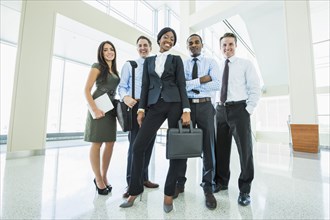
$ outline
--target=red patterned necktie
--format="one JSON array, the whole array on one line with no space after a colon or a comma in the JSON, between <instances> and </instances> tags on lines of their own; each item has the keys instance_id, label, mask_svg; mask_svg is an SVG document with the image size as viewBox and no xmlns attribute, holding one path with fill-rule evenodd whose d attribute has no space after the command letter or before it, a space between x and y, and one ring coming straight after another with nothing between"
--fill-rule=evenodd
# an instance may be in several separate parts
<instances>
[{"instance_id":1,"label":"red patterned necktie","mask_svg":"<svg viewBox=\"0 0 330 220\"><path fill-rule=\"evenodd\" d=\"M220 99L221 103L225 103L225 102L227 99L228 81L229 75L229 67L228 63L231 61L228 59L226 59L225 64L222 80L221 95Z\"/></svg>"}]
</instances>

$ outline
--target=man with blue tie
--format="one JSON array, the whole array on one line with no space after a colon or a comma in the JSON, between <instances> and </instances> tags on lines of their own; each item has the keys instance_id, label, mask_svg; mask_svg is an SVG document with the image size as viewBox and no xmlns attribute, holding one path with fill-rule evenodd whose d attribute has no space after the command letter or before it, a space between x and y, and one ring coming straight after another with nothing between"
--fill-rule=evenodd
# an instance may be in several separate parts
<instances>
[{"instance_id":1,"label":"man with blue tie","mask_svg":"<svg viewBox=\"0 0 330 220\"><path fill-rule=\"evenodd\" d=\"M191 110L191 119L194 128L196 125L203 130L203 176L201 185L204 191L206 208L215 209L217 205L216 199L213 194L212 186L214 173L214 145L215 135L214 120L215 110L211 101L211 97L214 97L214 93L220 88L220 82L219 77L220 73L218 65L214 59L204 56L201 52L203 45L202 38L196 34L191 34L187 40L187 48L189 49L191 57L184 62L184 67L186 82L186 88ZM184 185L186 180L185 173L179 174L179 176L176 186L176 192L174 196L176 198L180 193L184 191Z\"/></svg>"},{"instance_id":2,"label":"man with blue tie","mask_svg":"<svg viewBox=\"0 0 330 220\"><path fill-rule=\"evenodd\" d=\"M139 126L136 119L137 112L138 108L138 104L140 97L142 83L143 67L144 62L146 57L148 57L152 47L152 42L148 38L144 36L140 36L137 40L137 50L139 54L140 58L136 60L137 66L135 73L135 96L136 97L132 98L132 67L130 63L126 62L123 67L121 73L121 78L120 83L118 87L120 97L125 103L128 106L133 109L133 129L128 133L129 145L127 161L127 165L126 178L127 184L129 184L131 176L132 152L132 146L139 130ZM148 173L148 168L156 135L150 142L145 154L145 161L143 171L143 176L144 186L148 188L158 188L160 184L153 183L149 180ZM123 195L124 198L129 198L128 187L126 191Z\"/></svg>"},{"instance_id":3,"label":"man with blue tie","mask_svg":"<svg viewBox=\"0 0 330 220\"><path fill-rule=\"evenodd\" d=\"M216 142L216 170L215 181L216 185L214 192L222 190L227 190L230 177L230 158L232 137L234 137L238 150L241 168L241 172L238 180L238 184L240 192L238 198L238 203L243 206L250 205L250 196L251 184L254 177L253 155L250 116L255 108L260 97L260 81L254 66L249 60L243 59L235 56L235 52L237 45L237 37L232 33L225 33L220 39L220 49L225 58L220 65L220 69L223 70L220 77L221 81L221 93L220 102L216 109L216 125L217 129Z\"/></svg>"}]
</instances>

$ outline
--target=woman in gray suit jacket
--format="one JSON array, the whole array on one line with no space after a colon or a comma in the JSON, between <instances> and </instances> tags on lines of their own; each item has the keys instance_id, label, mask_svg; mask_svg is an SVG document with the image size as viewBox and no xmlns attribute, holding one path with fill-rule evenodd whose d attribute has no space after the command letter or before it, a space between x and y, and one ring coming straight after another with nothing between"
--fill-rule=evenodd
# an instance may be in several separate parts
<instances>
[{"instance_id":1,"label":"woman in gray suit jacket","mask_svg":"<svg viewBox=\"0 0 330 220\"><path fill-rule=\"evenodd\" d=\"M157 131L166 119L168 120L168 127L171 128L177 127L177 124L181 117L183 125L189 125L190 121L190 108L186 90L185 78L182 60L180 56L171 55L169 51L175 44L177 39L175 31L169 27L165 27L157 34L157 39L160 49L156 56L146 58L144 65L141 94L137 119L140 126L141 127L133 145L133 157L131 175L131 180L129 186L129 198L119 206L125 208L133 206L134 202L138 195L143 193L143 177L142 179L145 149L148 145L149 141L156 135ZM169 168L164 189L164 211L167 213L173 209L173 194L174 196L178 170L184 169L185 164L185 160L175 159L177 160L170 160ZM145 118L144 111L148 107L148 113Z\"/></svg>"}]
</instances>

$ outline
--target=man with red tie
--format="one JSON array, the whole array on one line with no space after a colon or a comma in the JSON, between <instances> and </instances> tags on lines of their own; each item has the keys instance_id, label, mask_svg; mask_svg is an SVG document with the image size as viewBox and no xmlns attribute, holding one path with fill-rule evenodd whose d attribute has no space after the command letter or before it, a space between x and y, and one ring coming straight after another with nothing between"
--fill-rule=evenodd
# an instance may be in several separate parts
<instances>
[{"instance_id":1,"label":"man with red tie","mask_svg":"<svg viewBox=\"0 0 330 220\"><path fill-rule=\"evenodd\" d=\"M249 60L243 59L235 56L235 51L237 47L237 39L235 35L231 33L225 33L220 39L220 49L225 59L220 63L221 96L219 105L216 108L216 147L215 151L216 163L216 172L214 180L216 184L213 192L228 189L228 185L230 177L230 158L232 137L234 137L238 150L241 168L241 172L238 180L239 192L238 203L243 206L250 205L250 196L251 184L254 177L253 155L253 151L251 131L250 116L255 108L260 97L260 81L254 66Z\"/></svg>"}]
</instances>

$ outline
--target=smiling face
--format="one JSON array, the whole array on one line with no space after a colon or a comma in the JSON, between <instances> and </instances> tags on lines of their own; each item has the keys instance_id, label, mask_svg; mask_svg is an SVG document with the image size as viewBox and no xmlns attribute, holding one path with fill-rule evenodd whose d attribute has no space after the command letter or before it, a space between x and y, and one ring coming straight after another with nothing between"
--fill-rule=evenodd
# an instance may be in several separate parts
<instances>
[{"instance_id":1,"label":"smiling face","mask_svg":"<svg viewBox=\"0 0 330 220\"><path fill-rule=\"evenodd\" d=\"M235 38L231 37L224 37L220 42L220 49L225 58L229 58L235 55L235 51L237 46L235 42Z\"/></svg>"},{"instance_id":2,"label":"smiling face","mask_svg":"<svg viewBox=\"0 0 330 220\"><path fill-rule=\"evenodd\" d=\"M196 57L200 55L201 53L201 51L203 47L203 45L200 38L197 36L192 36L188 38L187 43L187 47L189 50L192 57Z\"/></svg>"},{"instance_id":3,"label":"smiling face","mask_svg":"<svg viewBox=\"0 0 330 220\"><path fill-rule=\"evenodd\" d=\"M105 45L104 43L103 50L103 55L104 59L106 62L111 61L113 61L115 58L115 53L114 49L110 44L106 43Z\"/></svg>"},{"instance_id":4,"label":"smiling face","mask_svg":"<svg viewBox=\"0 0 330 220\"><path fill-rule=\"evenodd\" d=\"M175 39L175 37L173 33L173 32L170 31L163 34L158 43L159 43L160 48L160 52L162 53L167 51L171 49L173 47Z\"/></svg>"},{"instance_id":5,"label":"smiling face","mask_svg":"<svg viewBox=\"0 0 330 220\"><path fill-rule=\"evenodd\" d=\"M145 39L140 39L139 41L138 39L137 46L137 50L141 58L146 58L149 54L151 50L151 46L150 46L148 41Z\"/></svg>"}]
</instances>

